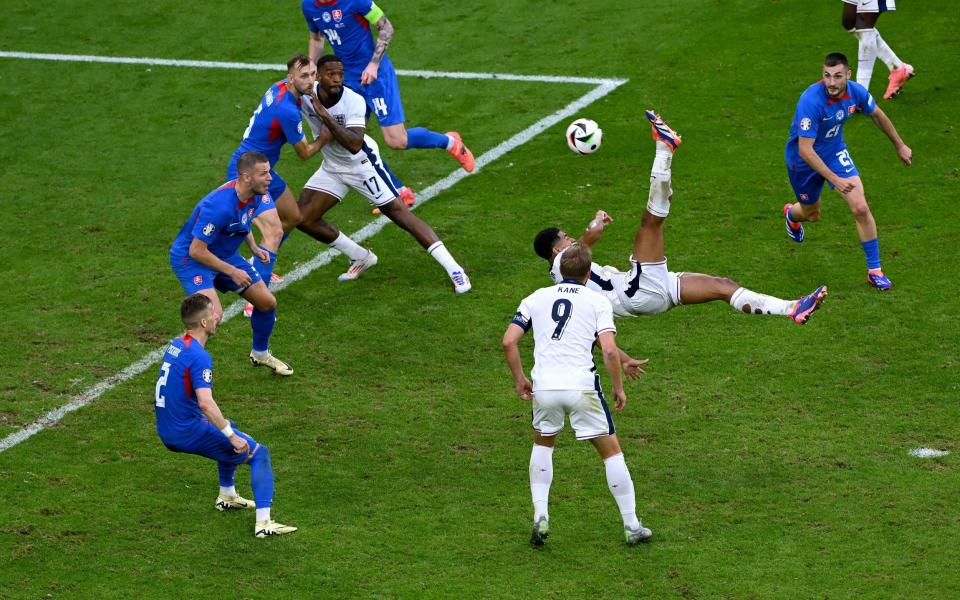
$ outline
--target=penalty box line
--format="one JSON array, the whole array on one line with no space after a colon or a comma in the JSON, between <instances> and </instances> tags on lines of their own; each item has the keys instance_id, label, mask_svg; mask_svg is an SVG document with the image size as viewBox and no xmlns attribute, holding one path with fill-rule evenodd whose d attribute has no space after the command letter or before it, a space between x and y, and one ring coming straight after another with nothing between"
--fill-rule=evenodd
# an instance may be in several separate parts
<instances>
[{"instance_id":1,"label":"penalty box line","mask_svg":"<svg viewBox=\"0 0 960 600\"><path fill-rule=\"evenodd\" d=\"M167 348L166 343L115 374L100 381L73 398L70 402L50 411L32 423L0 440L0 454L61 421L65 416L90 404L115 387L138 376L160 361ZM530 126L477 157L475 174L491 163L529 141L544 131L607 95L629 80L623 79L554 78L547 82L566 83L587 83L597 85L594 89L555 112L542 118ZM305 278L314 271L330 263L341 252L329 249L320 252L310 260L287 273L283 282L271 286L271 291L278 292L290 285ZM418 193L418 202L410 209L415 210L469 175L463 169L458 169ZM252 68L241 63L207 63L203 61L162 61L158 59L90 60L86 62L130 62L136 60L138 64L161 64L173 66L198 66L190 63L214 64L218 68L230 68L223 65L237 64L239 68ZM378 233L391 222L387 217L382 215L350 235L356 242L361 243ZM495 76L491 74L457 74L421 71L406 71L407 74L438 73L430 76L445 77L464 75L459 78L492 79L506 79L526 81L546 81L535 76ZM79 58L72 55L37 55L22 53L0 52L0 57L69 60L64 58L42 58L53 56L69 56L71 60ZM240 314L246 302L242 299L233 303L224 310L223 323ZM270 65L270 71L284 66ZM154 60L159 62L141 63L145 60ZM106 57L79 57L97 59Z\"/></svg>"}]
</instances>

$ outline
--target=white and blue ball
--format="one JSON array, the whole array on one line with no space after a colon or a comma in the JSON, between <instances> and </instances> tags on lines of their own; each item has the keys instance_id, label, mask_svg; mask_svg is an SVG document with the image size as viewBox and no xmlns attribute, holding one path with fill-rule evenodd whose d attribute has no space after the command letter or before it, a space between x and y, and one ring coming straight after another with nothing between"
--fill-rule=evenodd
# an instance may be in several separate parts
<instances>
[{"instance_id":1,"label":"white and blue ball","mask_svg":"<svg viewBox=\"0 0 960 600\"><path fill-rule=\"evenodd\" d=\"M568 127L566 131L566 137L567 143L571 150L580 155L585 155L590 154L598 150L601 144L603 132L595 121L584 118L579 118L572 122Z\"/></svg>"}]
</instances>

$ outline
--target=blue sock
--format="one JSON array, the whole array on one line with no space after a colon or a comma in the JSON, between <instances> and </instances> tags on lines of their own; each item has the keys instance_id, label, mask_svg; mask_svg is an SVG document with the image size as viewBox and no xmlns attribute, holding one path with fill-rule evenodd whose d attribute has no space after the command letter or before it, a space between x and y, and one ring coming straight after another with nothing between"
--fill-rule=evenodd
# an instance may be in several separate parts
<instances>
[{"instance_id":1,"label":"blue sock","mask_svg":"<svg viewBox=\"0 0 960 600\"><path fill-rule=\"evenodd\" d=\"M384 162L381 157L380 165L384 168L391 179L391 182L398 191L406 185L394 174L385 161Z\"/></svg>"},{"instance_id":2,"label":"blue sock","mask_svg":"<svg viewBox=\"0 0 960 600\"><path fill-rule=\"evenodd\" d=\"M407 133L408 137L407 148L447 148L450 138L446 135L434 132L425 128L419 127L408 129Z\"/></svg>"},{"instance_id":3,"label":"blue sock","mask_svg":"<svg viewBox=\"0 0 960 600\"><path fill-rule=\"evenodd\" d=\"M234 485L234 476L237 466L236 464L227 463L218 461L219 481L219 485L222 487L230 487Z\"/></svg>"},{"instance_id":4,"label":"blue sock","mask_svg":"<svg viewBox=\"0 0 960 600\"><path fill-rule=\"evenodd\" d=\"M264 352L268 350L269 346L269 339L274 328L275 320L275 310L263 311L254 308L251 318L251 325L253 332L253 336L252 350L259 352Z\"/></svg>"},{"instance_id":5,"label":"blue sock","mask_svg":"<svg viewBox=\"0 0 960 600\"><path fill-rule=\"evenodd\" d=\"M271 508L274 491L274 478L270 456L268 448L261 444L257 449L250 461L251 471L251 486L253 491L256 508Z\"/></svg>"},{"instance_id":6,"label":"blue sock","mask_svg":"<svg viewBox=\"0 0 960 600\"><path fill-rule=\"evenodd\" d=\"M878 239L873 239L873 240L862 242L862 246L865 254L868 269L881 269L880 260Z\"/></svg>"},{"instance_id":7,"label":"blue sock","mask_svg":"<svg viewBox=\"0 0 960 600\"><path fill-rule=\"evenodd\" d=\"M277 254L260 245L259 248L267 252L270 258L270 263L262 263L258 258L254 258L254 265L257 271L261 276L265 284L269 287L270 282L276 261Z\"/></svg>"}]
</instances>

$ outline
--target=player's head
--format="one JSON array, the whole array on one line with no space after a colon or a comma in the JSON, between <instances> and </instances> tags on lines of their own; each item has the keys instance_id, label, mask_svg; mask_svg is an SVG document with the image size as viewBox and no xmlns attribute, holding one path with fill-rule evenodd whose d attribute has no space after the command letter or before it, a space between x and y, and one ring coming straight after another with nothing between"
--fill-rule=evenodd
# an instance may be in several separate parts
<instances>
[{"instance_id":1,"label":"player's head","mask_svg":"<svg viewBox=\"0 0 960 600\"><path fill-rule=\"evenodd\" d=\"M342 60L338 57L332 54L328 54L320 57L317 61L316 67L317 71L317 79L319 86L325 94L336 96L340 94L342 90L344 77L344 66Z\"/></svg>"},{"instance_id":2,"label":"player's head","mask_svg":"<svg viewBox=\"0 0 960 600\"><path fill-rule=\"evenodd\" d=\"M181 320L186 330L196 332L203 331L209 335L215 333L218 325L218 320L215 314L215 308L210 298L203 294L196 293L182 300L181 307Z\"/></svg>"},{"instance_id":3,"label":"player's head","mask_svg":"<svg viewBox=\"0 0 960 600\"><path fill-rule=\"evenodd\" d=\"M846 92L847 82L851 74L848 59L843 53L831 53L825 57L823 65L823 82L827 90L828 95L832 97L840 97Z\"/></svg>"},{"instance_id":4,"label":"player's head","mask_svg":"<svg viewBox=\"0 0 960 600\"><path fill-rule=\"evenodd\" d=\"M534 249L537 255L546 260L547 262L552 263L556 254L562 251L573 243L575 240L556 227L550 227L542 230L537 234L534 240Z\"/></svg>"},{"instance_id":5,"label":"player's head","mask_svg":"<svg viewBox=\"0 0 960 600\"><path fill-rule=\"evenodd\" d=\"M579 243L572 243L564 252L560 260L560 272L563 279L573 279L578 281L585 282L591 272L592 260L592 253L590 247L585 244Z\"/></svg>"},{"instance_id":6,"label":"player's head","mask_svg":"<svg viewBox=\"0 0 960 600\"><path fill-rule=\"evenodd\" d=\"M267 193L270 184L272 180L271 170L269 160L264 154L254 151L242 153L237 162L238 181L247 187L251 188L255 194L260 195Z\"/></svg>"},{"instance_id":7,"label":"player's head","mask_svg":"<svg viewBox=\"0 0 960 600\"><path fill-rule=\"evenodd\" d=\"M316 76L316 68L307 56L299 53L292 56L287 64L288 70L287 80L289 84L293 86L295 94L298 97L309 94L312 89Z\"/></svg>"}]
</instances>

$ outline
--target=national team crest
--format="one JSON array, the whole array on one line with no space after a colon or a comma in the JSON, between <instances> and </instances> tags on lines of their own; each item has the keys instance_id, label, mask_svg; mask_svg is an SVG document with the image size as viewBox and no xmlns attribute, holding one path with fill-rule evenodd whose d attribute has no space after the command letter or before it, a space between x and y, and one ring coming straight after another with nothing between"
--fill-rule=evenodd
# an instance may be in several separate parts
<instances>
[{"instance_id":1,"label":"national team crest","mask_svg":"<svg viewBox=\"0 0 960 600\"><path fill-rule=\"evenodd\" d=\"M341 10L336 10L336 9L332 11L332 16L335 21L341 21L343 15Z\"/></svg>"},{"instance_id":2,"label":"national team crest","mask_svg":"<svg viewBox=\"0 0 960 600\"><path fill-rule=\"evenodd\" d=\"M848 115L852 116L856 111L857 110L857 106L856 105L852 105L847 108Z\"/></svg>"},{"instance_id":3,"label":"national team crest","mask_svg":"<svg viewBox=\"0 0 960 600\"><path fill-rule=\"evenodd\" d=\"M202 377L203 381L207 383L211 383L212 381L212 370L210 369L204 369L202 372Z\"/></svg>"},{"instance_id":4,"label":"national team crest","mask_svg":"<svg viewBox=\"0 0 960 600\"><path fill-rule=\"evenodd\" d=\"M247 213L248 217L252 217L253 215L254 209L252 208L250 208Z\"/></svg>"},{"instance_id":5,"label":"national team crest","mask_svg":"<svg viewBox=\"0 0 960 600\"><path fill-rule=\"evenodd\" d=\"M261 198L261 204L270 204L272 201L271 197L269 193L265 193Z\"/></svg>"},{"instance_id":6,"label":"national team crest","mask_svg":"<svg viewBox=\"0 0 960 600\"><path fill-rule=\"evenodd\" d=\"M334 115L335 119L338 123L339 125L344 126L345 126L345 118L343 115L337 114L338 115Z\"/></svg>"},{"instance_id":7,"label":"national team crest","mask_svg":"<svg viewBox=\"0 0 960 600\"><path fill-rule=\"evenodd\" d=\"M329 12L325 12L322 14L322 18L325 23L329 23L331 20L331 15Z\"/></svg>"},{"instance_id":8,"label":"national team crest","mask_svg":"<svg viewBox=\"0 0 960 600\"><path fill-rule=\"evenodd\" d=\"M811 128L812 123L810 118L804 118L801 120L800 125L800 129L804 131L809 131Z\"/></svg>"},{"instance_id":9,"label":"national team crest","mask_svg":"<svg viewBox=\"0 0 960 600\"><path fill-rule=\"evenodd\" d=\"M206 236L210 236L215 230L215 225L212 223L208 223L202 230L204 235Z\"/></svg>"},{"instance_id":10,"label":"national team crest","mask_svg":"<svg viewBox=\"0 0 960 600\"><path fill-rule=\"evenodd\" d=\"M202 284L203 283L203 279L202 275L196 275L193 279L194 284L198 286Z\"/></svg>"},{"instance_id":11,"label":"national team crest","mask_svg":"<svg viewBox=\"0 0 960 600\"><path fill-rule=\"evenodd\" d=\"M803 201L808 201L809 199L809 195L805 193L801 193L799 197L800 200Z\"/></svg>"}]
</instances>

